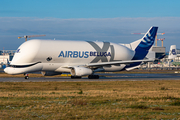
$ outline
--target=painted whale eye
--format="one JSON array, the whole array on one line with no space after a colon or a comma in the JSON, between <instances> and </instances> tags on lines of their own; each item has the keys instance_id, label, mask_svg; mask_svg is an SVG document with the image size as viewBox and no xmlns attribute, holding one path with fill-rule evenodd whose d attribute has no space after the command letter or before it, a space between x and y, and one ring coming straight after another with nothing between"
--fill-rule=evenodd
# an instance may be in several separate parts
<instances>
[{"instance_id":1,"label":"painted whale eye","mask_svg":"<svg viewBox=\"0 0 180 120\"><path fill-rule=\"evenodd\" d=\"M49 57L45 60L50 61L52 60L52 57Z\"/></svg>"}]
</instances>

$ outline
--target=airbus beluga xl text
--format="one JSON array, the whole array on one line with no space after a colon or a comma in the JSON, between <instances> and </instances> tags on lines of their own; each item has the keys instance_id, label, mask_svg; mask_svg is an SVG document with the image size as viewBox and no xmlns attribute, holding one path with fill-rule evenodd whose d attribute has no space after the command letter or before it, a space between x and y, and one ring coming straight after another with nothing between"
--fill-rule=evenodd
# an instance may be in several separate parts
<instances>
[{"instance_id":1,"label":"airbus beluga xl text","mask_svg":"<svg viewBox=\"0 0 180 120\"><path fill-rule=\"evenodd\" d=\"M12 61L7 68L4 69L5 72L9 74L23 74L40 71L46 76L55 75L65 73L71 73L71 78L80 78L87 75L89 79L99 78L99 76L93 74L96 72L118 71L131 69L139 65L144 61L152 61L150 60L143 60L154 43L154 42L158 27L151 27L145 35L140 39L134 42L125 45L107 42L103 42L81 41L72 41L50 40L40 40L36 39L28 41L22 44L17 50L14 56ZM25 76L26 80L29 76Z\"/></svg>"}]
</instances>

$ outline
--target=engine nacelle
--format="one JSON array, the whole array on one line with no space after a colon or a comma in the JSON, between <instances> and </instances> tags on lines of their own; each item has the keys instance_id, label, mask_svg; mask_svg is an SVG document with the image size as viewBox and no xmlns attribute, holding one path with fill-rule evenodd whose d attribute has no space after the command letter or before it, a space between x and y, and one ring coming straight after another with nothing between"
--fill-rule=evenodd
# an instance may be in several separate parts
<instances>
[{"instance_id":1,"label":"engine nacelle","mask_svg":"<svg viewBox=\"0 0 180 120\"><path fill-rule=\"evenodd\" d=\"M63 74L60 72L48 71L43 71L40 73L44 76L51 76Z\"/></svg>"},{"instance_id":2,"label":"engine nacelle","mask_svg":"<svg viewBox=\"0 0 180 120\"><path fill-rule=\"evenodd\" d=\"M91 75L93 72L91 69L83 67L75 67L71 69L71 75L74 76L78 76Z\"/></svg>"}]
</instances>

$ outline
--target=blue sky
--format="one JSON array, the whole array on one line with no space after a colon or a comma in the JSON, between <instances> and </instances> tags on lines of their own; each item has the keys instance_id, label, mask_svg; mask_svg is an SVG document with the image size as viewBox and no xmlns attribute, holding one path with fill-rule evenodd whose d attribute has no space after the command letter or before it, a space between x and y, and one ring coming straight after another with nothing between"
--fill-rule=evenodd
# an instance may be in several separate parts
<instances>
[{"instance_id":1,"label":"blue sky","mask_svg":"<svg viewBox=\"0 0 180 120\"><path fill-rule=\"evenodd\" d=\"M180 33L180 6L180 1L178 0L169 1L169 0L129 0L29 0L31 1L23 0L0 0L0 50L4 49L17 49L18 46L24 42L24 39L17 39L17 36L43 34L47 35L44 37L37 37L43 39L51 39L76 40L91 40L108 41L118 43L129 43L141 38L143 35L132 35L131 32L145 32L152 26L158 26L159 28L158 32L165 32L165 35L161 36L158 36L158 38L165 38L164 44L168 51L170 45L176 44L179 49L180 47L179 37ZM162 45L160 41L158 41L158 45Z\"/></svg>"}]
</instances>

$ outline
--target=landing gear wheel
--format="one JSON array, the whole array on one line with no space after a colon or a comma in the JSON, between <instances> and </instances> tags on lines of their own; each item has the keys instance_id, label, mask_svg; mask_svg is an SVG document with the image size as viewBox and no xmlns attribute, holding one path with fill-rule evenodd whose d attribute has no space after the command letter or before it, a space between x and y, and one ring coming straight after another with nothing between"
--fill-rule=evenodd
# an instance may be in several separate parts
<instances>
[{"instance_id":1,"label":"landing gear wheel","mask_svg":"<svg viewBox=\"0 0 180 120\"><path fill-rule=\"evenodd\" d=\"M81 76L71 76L71 79L81 79Z\"/></svg>"},{"instance_id":2,"label":"landing gear wheel","mask_svg":"<svg viewBox=\"0 0 180 120\"><path fill-rule=\"evenodd\" d=\"M99 79L99 75L90 75L89 74L88 79Z\"/></svg>"},{"instance_id":3,"label":"landing gear wheel","mask_svg":"<svg viewBox=\"0 0 180 120\"><path fill-rule=\"evenodd\" d=\"M29 78L28 74L23 74L25 75L25 79L29 79Z\"/></svg>"}]
</instances>

